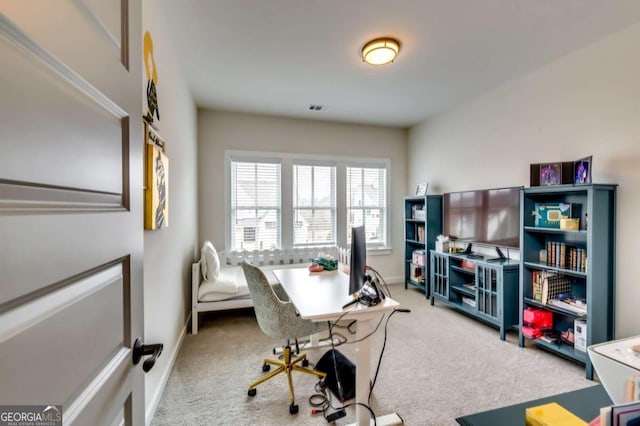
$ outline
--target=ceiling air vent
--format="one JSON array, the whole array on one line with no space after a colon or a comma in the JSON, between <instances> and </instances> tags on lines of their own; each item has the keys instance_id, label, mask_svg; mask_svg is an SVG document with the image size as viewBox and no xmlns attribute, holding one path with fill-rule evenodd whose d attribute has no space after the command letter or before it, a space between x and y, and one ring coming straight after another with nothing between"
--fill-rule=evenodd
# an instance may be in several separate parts
<instances>
[{"instance_id":1,"label":"ceiling air vent","mask_svg":"<svg viewBox=\"0 0 640 426\"><path fill-rule=\"evenodd\" d=\"M320 105L316 105L312 104L308 106L308 110L317 112L326 110L326 106Z\"/></svg>"}]
</instances>

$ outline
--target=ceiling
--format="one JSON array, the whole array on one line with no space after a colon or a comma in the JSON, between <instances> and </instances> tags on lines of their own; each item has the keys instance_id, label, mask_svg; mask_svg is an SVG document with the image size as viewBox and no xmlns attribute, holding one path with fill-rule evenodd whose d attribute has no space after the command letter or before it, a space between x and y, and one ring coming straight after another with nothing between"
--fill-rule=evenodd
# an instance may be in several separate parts
<instances>
[{"instance_id":1,"label":"ceiling","mask_svg":"<svg viewBox=\"0 0 640 426\"><path fill-rule=\"evenodd\" d=\"M184 73L197 105L206 108L281 116L409 128L437 113L489 90L509 80L531 72L571 51L587 45L640 20L640 0L244 0L163 0L154 4L166 15ZM389 35L400 40L402 50L394 63L376 67L363 63L359 52L369 39ZM325 106L323 111L310 111L311 104Z\"/></svg>"}]
</instances>

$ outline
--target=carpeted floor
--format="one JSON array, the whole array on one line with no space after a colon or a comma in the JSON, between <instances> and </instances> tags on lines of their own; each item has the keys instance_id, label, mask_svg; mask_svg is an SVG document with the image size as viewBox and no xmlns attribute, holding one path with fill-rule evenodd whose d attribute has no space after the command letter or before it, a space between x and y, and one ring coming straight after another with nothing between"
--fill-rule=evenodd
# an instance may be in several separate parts
<instances>
[{"instance_id":1,"label":"carpeted floor","mask_svg":"<svg viewBox=\"0 0 640 426\"><path fill-rule=\"evenodd\" d=\"M497 329L483 324L438 303L431 307L419 291L391 285L394 299L413 311L409 314L396 313L389 322L387 344L372 401L372 409L379 415L397 412L408 425L455 425L455 417L590 386L594 383L585 379L584 367L533 347L520 348L516 331L508 332L506 341L500 341ZM271 357L271 348L281 342L274 342L260 331L251 309L222 313L210 313L201 316L202 327L198 335L187 335L151 425L327 425L321 415L312 415L308 399L314 393L316 380L310 375L294 373L294 385L300 410L298 415L290 416L287 386L285 376L276 377L259 386L255 397L247 397L247 386L261 375L262 358ZM376 365L384 335L383 325L372 338L372 370ZM354 345L342 345L338 349L351 359L355 360ZM309 350L308 356L312 363L318 360L327 349ZM337 421L339 425L354 422L354 410L349 408L346 417Z\"/></svg>"}]
</instances>

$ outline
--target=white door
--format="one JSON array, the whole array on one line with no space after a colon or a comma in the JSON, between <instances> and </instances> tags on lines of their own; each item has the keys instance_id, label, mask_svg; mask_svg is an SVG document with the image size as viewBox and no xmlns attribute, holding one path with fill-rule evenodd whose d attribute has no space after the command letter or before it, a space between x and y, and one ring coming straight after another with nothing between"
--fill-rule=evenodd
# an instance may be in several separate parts
<instances>
[{"instance_id":1,"label":"white door","mask_svg":"<svg viewBox=\"0 0 640 426\"><path fill-rule=\"evenodd\" d=\"M144 389L142 364L132 364L132 348L137 337L143 335L142 253L143 247L142 177L142 147L141 4L139 0L19 0L0 0L0 405L62 405L63 423L81 425L144 424Z\"/></svg>"}]
</instances>

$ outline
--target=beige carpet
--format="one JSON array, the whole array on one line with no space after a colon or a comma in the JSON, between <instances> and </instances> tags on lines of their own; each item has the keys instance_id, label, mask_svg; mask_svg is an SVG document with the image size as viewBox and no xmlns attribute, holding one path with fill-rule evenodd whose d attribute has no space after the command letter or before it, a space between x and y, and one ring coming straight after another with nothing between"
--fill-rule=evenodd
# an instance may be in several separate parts
<instances>
[{"instance_id":1,"label":"beige carpet","mask_svg":"<svg viewBox=\"0 0 640 426\"><path fill-rule=\"evenodd\" d=\"M584 367L533 347L518 348L516 332L508 332L506 341L500 341L497 329L483 324L438 303L432 307L418 291L397 286L390 286L395 299L413 311L409 314L397 313L389 321L387 346L373 397L373 410L379 415L398 412L407 425L454 425L456 417L594 385L585 378ZM187 335L153 420L154 425L327 425L323 417L312 414L308 399L314 392L315 379L311 375L295 374L294 383L299 413L293 416L288 413L288 394L285 376L276 377L259 386L255 398L247 397L247 385L261 375L262 358L271 356L270 351L275 342L261 332L251 309L222 313L212 313L201 316L202 326L198 335ZM382 346L383 330L382 325L372 341L372 370L376 367L378 352ZM354 345L342 345L339 350L354 361ZM346 417L337 421L340 426L354 421L354 410L348 409ZM325 349L309 351L308 356L313 363L324 354Z\"/></svg>"}]
</instances>

